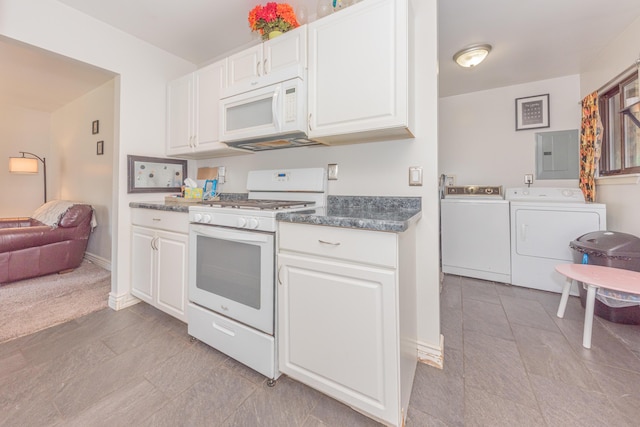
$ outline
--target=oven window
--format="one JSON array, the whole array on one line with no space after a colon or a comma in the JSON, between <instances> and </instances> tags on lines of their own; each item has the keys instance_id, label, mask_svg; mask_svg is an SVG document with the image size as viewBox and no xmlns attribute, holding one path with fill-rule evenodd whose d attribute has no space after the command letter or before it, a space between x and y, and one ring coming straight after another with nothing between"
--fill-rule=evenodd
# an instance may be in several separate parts
<instances>
[{"instance_id":1,"label":"oven window","mask_svg":"<svg viewBox=\"0 0 640 427\"><path fill-rule=\"evenodd\" d=\"M202 236L197 236L197 245L196 284L197 288L256 309L260 309L260 273L261 269L260 262L261 255L259 246Z\"/></svg>"}]
</instances>

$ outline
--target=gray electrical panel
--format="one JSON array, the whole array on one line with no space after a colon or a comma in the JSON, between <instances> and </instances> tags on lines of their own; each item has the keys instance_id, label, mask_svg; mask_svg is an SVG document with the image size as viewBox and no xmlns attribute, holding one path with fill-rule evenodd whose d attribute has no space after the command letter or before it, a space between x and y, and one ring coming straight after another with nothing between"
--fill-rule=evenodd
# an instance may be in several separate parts
<instances>
[{"instance_id":1,"label":"gray electrical panel","mask_svg":"<svg viewBox=\"0 0 640 427\"><path fill-rule=\"evenodd\" d=\"M577 179L579 171L579 131L576 129L563 131L541 132L535 134L536 142L536 179Z\"/></svg>"}]
</instances>

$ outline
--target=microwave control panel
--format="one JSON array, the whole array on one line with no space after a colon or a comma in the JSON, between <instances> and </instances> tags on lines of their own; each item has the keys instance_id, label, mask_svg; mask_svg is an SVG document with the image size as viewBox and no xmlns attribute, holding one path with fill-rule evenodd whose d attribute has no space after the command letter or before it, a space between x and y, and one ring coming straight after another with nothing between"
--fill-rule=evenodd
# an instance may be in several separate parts
<instances>
[{"instance_id":1,"label":"microwave control panel","mask_svg":"<svg viewBox=\"0 0 640 427\"><path fill-rule=\"evenodd\" d=\"M296 112L297 108L296 101L296 87L286 89L285 94L285 122L292 122L296 120Z\"/></svg>"}]
</instances>

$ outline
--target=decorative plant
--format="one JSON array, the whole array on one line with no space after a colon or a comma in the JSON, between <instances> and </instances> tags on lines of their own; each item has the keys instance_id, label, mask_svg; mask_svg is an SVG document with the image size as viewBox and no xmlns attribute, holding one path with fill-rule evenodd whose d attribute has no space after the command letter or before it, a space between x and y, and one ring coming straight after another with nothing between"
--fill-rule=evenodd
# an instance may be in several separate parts
<instances>
[{"instance_id":1,"label":"decorative plant","mask_svg":"<svg viewBox=\"0 0 640 427\"><path fill-rule=\"evenodd\" d=\"M252 31L259 31L264 40L268 39L270 32L275 31L286 32L299 26L299 25L292 7L288 4L284 3L267 2L264 6L258 5L249 12L248 21Z\"/></svg>"}]
</instances>

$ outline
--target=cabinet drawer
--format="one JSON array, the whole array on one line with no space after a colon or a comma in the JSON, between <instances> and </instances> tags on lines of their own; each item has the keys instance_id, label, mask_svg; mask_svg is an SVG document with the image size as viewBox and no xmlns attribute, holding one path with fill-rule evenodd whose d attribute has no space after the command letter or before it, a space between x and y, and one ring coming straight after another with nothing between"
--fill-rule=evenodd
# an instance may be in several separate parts
<instances>
[{"instance_id":1,"label":"cabinet drawer","mask_svg":"<svg viewBox=\"0 0 640 427\"><path fill-rule=\"evenodd\" d=\"M152 209L133 209L132 216L132 224L137 225L187 234L189 225L188 214L189 213L164 211Z\"/></svg>"},{"instance_id":2,"label":"cabinet drawer","mask_svg":"<svg viewBox=\"0 0 640 427\"><path fill-rule=\"evenodd\" d=\"M289 223L285 222L279 222L279 250L299 252L351 261L395 268L397 264L397 234L391 233L324 226Z\"/></svg>"},{"instance_id":3,"label":"cabinet drawer","mask_svg":"<svg viewBox=\"0 0 640 427\"><path fill-rule=\"evenodd\" d=\"M274 337L255 330L218 314L205 309L190 302L187 307L188 327L188 334L194 337L214 348L251 367L258 372L269 378L276 378L275 345Z\"/></svg>"}]
</instances>

